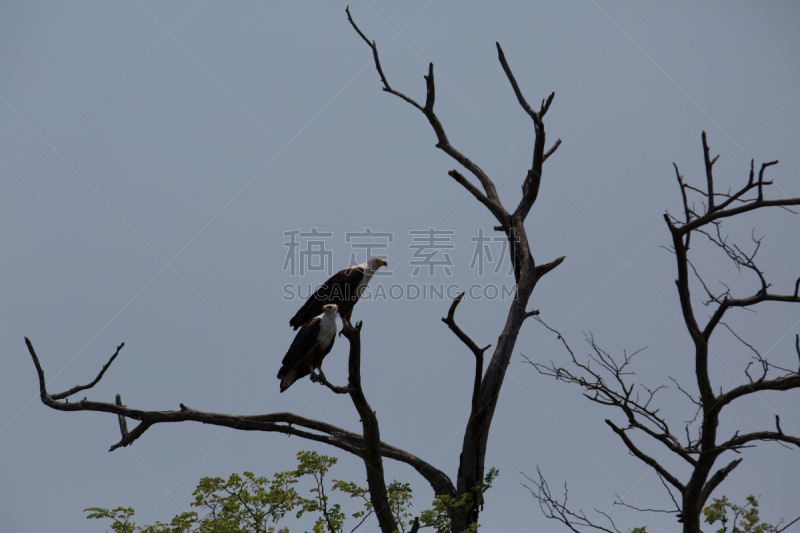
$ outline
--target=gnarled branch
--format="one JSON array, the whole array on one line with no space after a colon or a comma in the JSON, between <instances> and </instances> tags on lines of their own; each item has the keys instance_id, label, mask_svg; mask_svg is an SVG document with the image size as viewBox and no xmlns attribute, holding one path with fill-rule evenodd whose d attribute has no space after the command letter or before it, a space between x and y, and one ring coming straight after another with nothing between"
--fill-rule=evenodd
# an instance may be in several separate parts
<instances>
[{"instance_id":1,"label":"gnarled branch","mask_svg":"<svg viewBox=\"0 0 800 533\"><path fill-rule=\"evenodd\" d=\"M376 67L380 75L383 85L383 90L397 96L412 105L425 115L432 127L437 137L436 147L448 154L477 178L485 192L481 192L473 186L466 186L467 181L463 176L457 177L452 170L450 175L486 206L501 224L506 225L509 217L499 199L494 183L479 166L470 160L454 147L450 143L439 119L434 111L435 97L435 84L433 64L429 64L428 73L425 77L426 83L426 101L424 107L403 93L394 89L390 86L381 66L376 42L369 40L356 24L349 11L349 6L346 10L349 22L366 43L371 47Z\"/></svg>"},{"instance_id":2,"label":"gnarled branch","mask_svg":"<svg viewBox=\"0 0 800 533\"><path fill-rule=\"evenodd\" d=\"M363 436L327 423L284 412L256 415L233 415L199 411L181 404L178 411L145 411L131 408L121 405L121 400L114 403L97 402L86 400L70 403L59 401L47 392L43 368L30 340L26 338L26 343L38 374L40 385L40 394L42 402L52 409L69 412L89 411L111 413L121 418L140 421L136 428L128 432L126 424L120 423L122 439L112 446L109 451L132 444L153 426L162 423L173 423L191 421L245 431L259 431L280 433L330 445L362 458L367 453L368 445ZM413 468L428 481L436 494L454 495L455 488L447 475L421 459L399 448L380 442L380 452L381 456L407 464ZM360 385L360 379L355 381Z\"/></svg>"}]
</instances>

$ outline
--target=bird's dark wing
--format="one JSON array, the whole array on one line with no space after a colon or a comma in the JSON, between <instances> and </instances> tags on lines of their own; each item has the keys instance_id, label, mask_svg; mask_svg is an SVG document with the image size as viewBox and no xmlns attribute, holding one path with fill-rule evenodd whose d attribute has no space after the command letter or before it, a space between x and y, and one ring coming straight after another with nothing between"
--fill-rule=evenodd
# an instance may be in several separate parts
<instances>
[{"instance_id":1,"label":"bird's dark wing","mask_svg":"<svg viewBox=\"0 0 800 533\"><path fill-rule=\"evenodd\" d=\"M337 303L338 294L342 294L343 285L346 281L348 269L336 273L314 292L290 321L290 326L296 330L310 320L323 312L323 306L330 303Z\"/></svg>"},{"instance_id":2,"label":"bird's dark wing","mask_svg":"<svg viewBox=\"0 0 800 533\"><path fill-rule=\"evenodd\" d=\"M310 363L308 368L299 368L307 354L313 349L318 341L321 325L321 319L314 318L303 326L297 334L285 356L282 362L282 366L277 375L278 379L283 379L291 370L296 369L298 374L296 379L304 376L310 373Z\"/></svg>"},{"instance_id":3,"label":"bird's dark wing","mask_svg":"<svg viewBox=\"0 0 800 533\"><path fill-rule=\"evenodd\" d=\"M345 293L348 299L357 300L359 295L357 293L357 287L364 277L364 270L361 268L352 268L344 271L344 279L343 281L346 286Z\"/></svg>"},{"instance_id":4,"label":"bird's dark wing","mask_svg":"<svg viewBox=\"0 0 800 533\"><path fill-rule=\"evenodd\" d=\"M360 296L358 293L358 287L365 275L363 268L352 268L345 271L344 279L340 287L340 292L342 300L339 304L339 312L343 319L349 320L354 306Z\"/></svg>"}]
</instances>

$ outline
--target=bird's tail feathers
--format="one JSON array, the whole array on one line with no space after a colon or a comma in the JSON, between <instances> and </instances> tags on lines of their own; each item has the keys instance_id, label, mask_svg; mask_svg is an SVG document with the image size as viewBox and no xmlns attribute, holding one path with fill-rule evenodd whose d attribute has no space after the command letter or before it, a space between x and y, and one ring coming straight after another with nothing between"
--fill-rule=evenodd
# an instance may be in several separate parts
<instances>
[{"instance_id":1,"label":"bird's tail feathers","mask_svg":"<svg viewBox=\"0 0 800 533\"><path fill-rule=\"evenodd\" d=\"M296 370L292 370L284 375L283 369L282 368L277 377L281 379L280 388L280 392L282 393L286 390L295 382L297 373Z\"/></svg>"}]
</instances>

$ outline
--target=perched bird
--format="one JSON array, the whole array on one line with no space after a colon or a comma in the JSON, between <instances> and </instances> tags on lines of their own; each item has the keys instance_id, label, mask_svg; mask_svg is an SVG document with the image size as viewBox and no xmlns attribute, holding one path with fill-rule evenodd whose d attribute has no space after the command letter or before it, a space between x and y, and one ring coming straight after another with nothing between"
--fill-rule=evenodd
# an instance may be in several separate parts
<instances>
[{"instance_id":1,"label":"perched bird","mask_svg":"<svg viewBox=\"0 0 800 533\"><path fill-rule=\"evenodd\" d=\"M324 305L329 303L338 305L339 313L344 323L351 325L350 318L354 306L365 289L374 273L382 266L387 266L387 261L377 257L371 257L364 263L341 271L334 275L315 291L290 321L290 325L296 330L312 318L321 313Z\"/></svg>"},{"instance_id":2,"label":"perched bird","mask_svg":"<svg viewBox=\"0 0 800 533\"><path fill-rule=\"evenodd\" d=\"M322 313L306 322L297 334L282 362L282 366L277 375L281 381L280 388L281 393L287 389L297 380L310 374L312 381L319 379L325 379L321 369L322 361L331 350L335 342L337 304L327 304L322 307ZM315 374L314 369L318 369L319 375Z\"/></svg>"}]
</instances>

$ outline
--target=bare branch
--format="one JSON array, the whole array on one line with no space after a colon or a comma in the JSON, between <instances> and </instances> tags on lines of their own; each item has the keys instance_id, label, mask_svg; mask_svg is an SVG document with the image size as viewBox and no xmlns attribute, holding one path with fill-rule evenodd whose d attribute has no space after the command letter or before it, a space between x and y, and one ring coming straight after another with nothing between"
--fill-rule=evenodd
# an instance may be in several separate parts
<instances>
[{"instance_id":1,"label":"bare branch","mask_svg":"<svg viewBox=\"0 0 800 533\"><path fill-rule=\"evenodd\" d=\"M121 447L126 447L144 434L144 432L152 426L152 423L141 421L133 431L124 433L120 441L110 447L109 452L111 452ZM121 418L122 418L122 415L117 415Z\"/></svg>"},{"instance_id":2,"label":"bare branch","mask_svg":"<svg viewBox=\"0 0 800 533\"><path fill-rule=\"evenodd\" d=\"M454 319L454 314L458 305L462 300L465 294L464 291L453 300L453 301L448 312L448 316L441 319L470 350L472 351L476 358L482 358L484 353L491 345L481 348L464 333L456 323Z\"/></svg>"},{"instance_id":3,"label":"bare branch","mask_svg":"<svg viewBox=\"0 0 800 533\"><path fill-rule=\"evenodd\" d=\"M686 217L686 223L690 222L692 217L697 215L689 208L686 192L687 185L683 182L683 177L680 173L677 166L673 161L673 165L675 169L676 175L681 191L683 200L685 217Z\"/></svg>"},{"instance_id":4,"label":"bare branch","mask_svg":"<svg viewBox=\"0 0 800 533\"><path fill-rule=\"evenodd\" d=\"M713 474L709 480L706 483L703 488L700 501L701 506L705 503L713 491L727 476L734 469L744 460L740 458L733 461Z\"/></svg>"},{"instance_id":5,"label":"bare branch","mask_svg":"<svg viewBox=\"0 0 800 533\"><path fill-rule=\"evenodd\" d=\"M585 397L594 402L604 405L619 407L628 419L629 429L637 429L657 440L693 466L697 466L697 460L690 454L697 453L694 449L684 447L676 436L672 434L665 420L659 415L658 410L650 407L655 394L666 386L659 386L652 390L642 387L648 393L641 400L638 393L634 393L634 386L626 383L624 377L633 373L626 369L635 356L643 350L639 350L629 355L624 352L623 361L619 363L597 345L591 335L586 336L587 341L595 352L588 363L579 362L573 352L558 331L548 326L537 316L536 319L549 330L556 333L570 354L572 361L586 375L578 375L565 368L556 366L552 361L549 366L536 363L524 356L527 362L536 368L540 374L553 377L566 383L578 385L586 390ZM603 376L603 372L607 372L616 385L610 385Z\"/></svg>"},{"instance_id":6,"label":"bare branch","mask_svg":"<svg viewBox=\"0 0 800 533\"><path fill-rule=\"evenodd\" d=\"M554 144L543 156L543 162L547 160L558 148L562 142L563 141L559 138Z\"/></svg>"},{"instance_id":7,"label":"bare branch","mask_svg":"<svg viewBox=\"0 0 800 533\"><path fill-rule=\"evenodd\" d=\"M541 509L545 517L559 521L575 533L583 533L579 528L588 528L608 533L621 533L607 514L601 513L611 524L611 529L600 525L590 520L582 510L573 511L568 508L568 490L565 482L563 501L553 495L538 466L537 467L538 481L530 478L525 473L519 472L532 483L535 489L523 483L523 485L539 503Z\"/></svg>"},{"instance_id":8,"label":"bare branch","mask_svg":"<svg viewBox=\"0 0 800 533\"><path fill-rule=\"evenodd\" d=\"M762 361L764 360L760 353L750 344L745 341L726 323L720 321L720 324L726 328L734 337L751 350L755 354L757 359Z\"/></svg>"},{"instance_id":9,"label":"bare branch","mask_svg":"<svg viewBox=\"0 0 800 533\"><path fill-rule=\"evenodd\" d=\"M754 183L754 163L751 159L751 169L748 183L734 194L726 194L727 199L717 207L714 200L716 195L713 191L713 178L712 167L717 158L710 159L705 132L702 134L708 192L702 194L708 199L708 207L702 216L698 216L690 209L686 200L685 189L689 188L696 189L685 184L682 177L675 166L684 201L684 209L687 214L687 219L685 223L679 226L669 225L672 231L682 236L711 222L765 207L782 207L800 205L800 198L793 198L774 200L764 200L762 187L773 184L769 181L764 181L763 176L766 168L779 162L773 161L763 164L759 173L758 181ZM758 195L756 199L740 200L743 195L754 188L758 188ZM743 205L732 208L728 208L734 201L741 201Z\"/></svg>"},{"instance_id":10,"label":"bare branch","mask_svg":"<svg viewBox=\"0 0 800 533\"><path fill-rule=\"evenodd\" d=\"M574 353L569 346L566 341L560 333L560 332L546 324L536 312L535 320L541 324L547 329L553 333L557 335L558 340L560 340L572 357L573 361L577 362ZM534 364L529 360L530 364Z\"/></svg>"},{"instance_id":11,"label":"bare branch","mask_svg":"<svg viewBox=\"0 0 800 533\"><path fill-rule=\"evenodd\" d=\"M551 271L561 264L565 260L565 256L562 256L549 263L543 264L536 267L537 273L540 277L543 276Z\"/></svg>"},{"instance_id":12,"label":"bare branch","mask_svg":"<svg viewBox=\"0 0 800 533\"><path fill-rule=\"evenodd\" d=\"M763 185L767 184L771 184L771 182L764 182L763 177L765 170L770 166L778 164L777 160L769 162L763 163L759 172L758 187L758 201L763 201Z\"/></svg>"},{"instance_id":13,"label":"bare branch","mask_svg":"<svg viewBox=\"0 0 800 533\"><path fill-rule=\"evenodd\" d=\"M729 189L727 193L714 192L714 196L725 200L723 204L715 206L715 209L723 209L727 205L735 201L742 203L747 203L756 199L740 199L741 194L731 195ZM705 197L709 194L705 191L689 184L684 184L685 188L693 191Z\"/></svg>"},{"instance_id":14,"label":"bare branch","mask_svg":"<svg viewBox=\"0 0 800 533\"><path fill-rule=\"evenodd\" d=\"M766 288L762 288L759 292L752 296L743 298L725 298L712 316L702 333L704 339L709 339L714 329L718 324L727 310L734 307L744 308L752 306L765 301L769 301L795 303L800 303L800 296L792 295L787 295L771 294L767 292Z\"/></svg>"},{"instance_id":15,"label":"bare branch","mask_svg":"<svg viewBox=\"0 0 800 533\"><path fill-rule=\"evenodd\" d=\"M428 74L425 78L426 82L426 102L424 106L402 93L391 88L380 64L378 51L375 41L370 41L363 32L359 29L351 15L348 6L347 11L348 19L353 27L361 37L372 49L374 60L384 86L383 90L397 96L412 105L424 114L434 130L438 141L436 147L442 150L473 174L481 184L486 194L476 194L477 190L474 186L466 187L464 177L457 178L452 172L450 175L486 206L499 222L504 225L508 224L509 215L502 206L493 183L481 168L462 154L451 145L440 121L434 112L435 96L435 85L433 63L429 64Z\"/></svg>"},{"instance_id":16,"label":"bare branch","mask_svg":"<svg viewBox=\"0 0 800 533\"><path fill-rule=\"evenodd\" d=\"M496 43L498 52L499 60L511 84L515 94L521 106L524 110L532 119L535 125L539 125L541 121L541 118L539 114L531 108L522 94L517 82L508 64L503 51L499 43ZM552 100L552 96L551 94L550 100ZM549 108L549 102L547 106Z\"/></svg>"},{"instance_id":17,"label":"bare branch","mask_svg":"<svg viewBox=\"0 0 800 533\"><path fill-rule=\"evenodd\" d=\"M483 371L483 360L484 352L492 345L480 348L464 333L456 323L454 317L455 310L464 297L465 293L463 292L453 300L448 312L448 316L442 320L454 333L473 353L475 357L475 370L473 392L472 396L470 420L474 419L480 408L480 390Z\"/></svg>"},{"instance_id":18,"label":"bare branch","mask_svg":"<svg viewBox=\"0 0 800 533\"><path fill-rule=\"evenodd\" d=\"M127 422L126 418L122 415L118 415L118 420L120 428L121 435L123 439L128 436ZM124 407L122 403L120 394L116 394L115 404Z\"/></svg>"},{"instance_id":19,"label":"bare branch","mask_svg":"<svg viewBox=\"0 0 800 533\"><path fill-rule=\"evenodd\" d=\"M692 269L695 276L700 282L709 298L709 300L705 301L703 305L708 305L713 302L721 303L721 298L725 297L729 294L729 290L725 292L720 295L714 295L710 290L703 279L699 274L696 268L692 262L687 259L687 263Z\"/></svg>"},{"instance_id":20,"label":"bare branch","mask_svg":"<svg viewBox=\"0 0 800 533\"><path fill-rule=\"evenodd\" d=\"M763 381L766 377L769 369L773 368L789 374L795 374L798 373L771 363L766 359L751 345L745 341L727 324L723 322L720 322L721 325L725 326L732 335L743 344L752 351L756 355L752 358L757 362L758 362L762 369L762 374L758 381ZM746 368L745 373L750 377ZM748 369L752 364L752 362L748 364ZM752 377L749 382L753 382Z\"/></svg>"},{"instance_id":21,"label":"bare branch","mask_svg":"<svg viewBox=\"0 0 800 533\"><path fill-rule=\"evenodd\" d=\"M479 201L487 207L491 211L495 209L495 204L490 200L476 187L463 176L457 170L453 169L447 173L461 185Z\"/></svg>"},{"instance_id":22,"label":"bare branch","mask_svg":"<svg viewBox=\"0 0 800 533\"><path fill-rule=\"evenodd\" d=\"M61 393L49 395L50 399L57 400L67 398L80 391L89 389L98 383L117 356L125 343L121 343L109 360L103 367L95 379L90 384L74 387ZM40 393L46 394L44 375L43 371L39 363L30 341L26 336L25 340L28 348L34 360L40 379Z\"/></svg>"},{"instance_id":23,"label":"bare branch","mask_svg":"<svg viewBox=\"0 0 800 533\"><path fill-rule=\"evenodd\" d=\"M518 101L523 109L534 121L535 137L532 165L523 184L523 197L516 210L514 216L524 220L538 196L542 175L542 165L547 158L552 155L561 143L560 138L545 155L544 149L546 136L544 127L543 118L553 101L554 93L550 94L546 101L543 101L539 112L534 111L525 99L513 74L500 45L496 43L499 60L516 96Z\"/></svg>"},{"instance_id":24,"label":"bare branch","mask_svg":"<svg viewBox=\"0 0 800 533\"><path fill-rule=\"evenodd\" d=\"M47 406L58 411L75 412L85 411L110 413L121 417L141 421L138 426L123 437L110 451L131 444L152 426L161 423L171 423L191 421L245 431L259 431L280 433L330 445L360 457L364 456L366 445L363 436L326 423L289 413L277 413L241 416L200 411L181 405L179 411L145 411L129 408L119 404L89 401L85 399L79 402L71 403L58 401L46 392L43 370L30 340L26 339L30 354L39 375L41 400ZM380 451L382 456L407 464L413 468L430 483L436 494L455 495L455 487L447 475L421 459L403 450L381 442Z\"/></svg>"},{"instance_id":25,"label":"bare branch","mask_svg":"<svg viewBox=\"0 0 800 533\"><path fill-rule=\"evenodd\" d=\"M675 510L658 509L650 508L641 508L627 503L623 501L621 497L617 494L615 494L616 500L612 505L625 507L639 512L648 512L663 513L672 514L679 513L681 509Z\"/></svg>"},{"instance_id":26,"label":"bare branch","mask_svg":"<svg viewBox=\"0 0 800 533\"><path fill-rule=\"evenodd\" d=\"M675 384L677 389L681 392L694 404L700 408L703 404L697 399L695 398L684 389L680 385L675 379L670 376L667 377Z\"/></svg>"},{"instance_id":27,"label":"bare branch","mask_svg":"<svg viewBox=\"0 0 800 533\"><path fill-rule=\"evenodd\" d=\"M424 112L424 108L412 99L401 93L391 88L386 77L383 72L381 65L377 48L375 41L370 41L355 23L349 11L349 6L347 6L346 11L349 20L351 24L364 41L369 45L372 50L377 70L380 76L384 86L383 90L397 96Z\"/></svg>"},{"instance_id":28,"label":"bare branch","mask_svg":"<svg viewBox=\"0 0 800 533\"><path fill-rule=\"evenodd\" d=\"M782 432L778 423L778 432L772 432L768 431L754 432L743 435L736 435L724 443L719 445L717 449L724 450L735 450L742 447L748 443L756 441L772 441L780 443L787 443L800 447L800 438L787 435Z\"/></svg>"},{"instance_id":29,"label":"bare branch","mask_svg":"<svg viewBox=\"0 0 800 533\"><path fill-rule=\"evenodd\" d=\"M774 533L781 533L797 522L800 521L800 516L799 516L787 524L783 527L777 528ZM780 522L778 525L780 526Z\"/></svg>"},{"instance_id":30,"label":"bare branch","mask_svg":"<svg viewBox=\"0 0 800 533\"><path fill-rule=\"evenodd\" d=\"M757 200L735 208L727 209L716 209L715 211L707 213L701 217L695 219L688 223L676 228L676 232L683 235L704 225L712 221L733 216L762 208L769 207L795 206L800 204L800 198L787 198L789 199L769 200Z\"/></svg>"},{"instance_id":31,"label":"bare branch","mask_svg":"<svg viewBox=\"0 0 800 533\"><path fill-rule=\"evenodd\" d=\"M630 439L625 433L625 430L618 427L610 420L606 419L606 423L611 427L613 431L619 435L632 454L650 466L660 475L682 493L685 491L685 486L654 459L641 451Z\"/></svg>"},{"instance_id":32,"label":"bare branch","mask_svg":"<svg viewBox=\"0 0 800 533\"><path fill-rule=\"evenodd\" d=\"M714 211L714 200L713 177L712 166L719 156L716 156L712 162L709 158L709 148L707 143L705 130L702 133L702 139L704 151L705 166L707 179L708 195L708 213Z\"/></svg>"},{"instance_id":33,"label":"bare branch","mask_svg":"<svg viewBox=\"0 0 800 533\"><path fill-rule=\"evenodd\" d=\"M529 312L525 312L524 319L526 319L534 316L538 316L540 314L539 310L533 310Z\"/></svg>"},{"instance_id":34,"label":"bare branch","mask_svg":"<svg viewBox=\"0 0 800 533\"><path fill-rule=\"evenodd\" d=\"M664 487L668 493L675 507L677 513L681 514L681 507L676 500L673 494L671 489L662 476L658 474L659 480Z\"/></svg>"},{"instance_id":35,"label":"bare branch","mask_svg":"<svg viewBox=\"0 0 800 533\"><path fill-rule=\"evenodd\" d=\"M316 375L312 372L310 376L311 381L318 383L328 388L332 391L337 394L350 394L354 391L348 386L337 386L330 383L320 369L319 374L320 375Z\"/></svg>"},{"instance_id":36,"label":"bare branch","mask_svg":"<svg viewBox=\"0 0 800 533\"><path fill-rule=\"evenodd\" d=\"M793 374L776 378L770 380L756 381L752 383L747 383L734 388L716 398L712 408L713 412L718 412L726 405L738 398L752 393L767 390L782 391L800 388L800 374L794 373Z\"/></svg>"}]
</instances>

